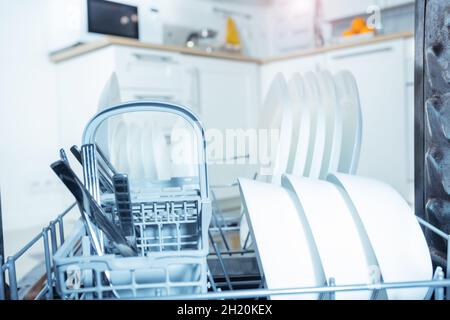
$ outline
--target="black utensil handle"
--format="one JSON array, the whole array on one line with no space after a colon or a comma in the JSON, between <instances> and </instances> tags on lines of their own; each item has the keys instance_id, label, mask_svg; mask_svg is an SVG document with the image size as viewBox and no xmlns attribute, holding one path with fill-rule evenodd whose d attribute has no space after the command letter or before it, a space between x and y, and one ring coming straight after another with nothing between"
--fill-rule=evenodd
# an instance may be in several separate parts
<instances>
[{"instance_id":1,"label":"black utensil handle","mask_svg":"<svg viewBox=\"0 0 450 320\"><path fill-rule=\"evenodd\" d=\"M123 235L126 237L133 237L135 236L133 220L132 205L130 195L129 183L127 175L121 174L115 174L113 177L114 190L116 202L117 212L122 230Z\"/></svg>"}]
</instances>

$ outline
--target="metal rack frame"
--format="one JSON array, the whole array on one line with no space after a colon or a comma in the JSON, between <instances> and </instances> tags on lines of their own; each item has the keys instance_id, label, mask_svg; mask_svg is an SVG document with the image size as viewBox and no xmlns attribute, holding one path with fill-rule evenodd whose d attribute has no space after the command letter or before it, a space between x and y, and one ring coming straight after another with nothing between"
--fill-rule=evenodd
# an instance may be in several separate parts
<instances>
[{"instance_id":1,"label":"metal rack frame","mask_svg":"<svg viewBox=\"0 0 450 320\"><path fill-rule=\"evenodd\" d=\"M210 255L217 256L220 265L223 270L226 280L225 289L220 289L209 270L208 277L210 284L210 292L205 294L199 294L159 297L149 297L144 300L155 300L159 299L168 300L247 299L269 298L273 296L284 295L294 295L315 293L320 294L321 299L334 300L337 292L342 292L366 290L377 292L388 289L398 289L428 287L429 289L426 299L445 300L450 300L450 279L444 276L450 272L450 255L447 256L446 272L440 267L436 268L433 279L429 281L421 281L389 283L336 286L333 279L329 280L330 285L326 286L301 288L271 289L263 288L260 284L260 288L247 290L237 290L233 288L232 280L228 274L224 256L240 256L254 253L250 250L233 251L229 249L221 250L212 237L212 232L218 232L223 234L225 241L227 228L220 225L212 225L209 231L209 236L213 250ZM45 261L45 280L39 292L34 298L35 300L48 299L55 299L54 291L55 279L53 260L53 255L64 242L65 237L64 224L64 219L75 206L74 203L54 220L39 234L15 254L7 258L5 263L1 266L0 279L0 300L6 300L6 280L8 280L9 288L9 299L16 300L23 298L24 294L18 284L16 265L19 259L29 251L38 241L43 241ZM419 217L417 218L421 226L440 237L450 244L450 235L437 228ZM376 293L372 298L377 298Z\"/></svg>"},{"instance_id":2,"label":"metal rack frame","mask_svg":"<svg viewBox=\"0 0 450 320\"><path fill-rule=\"evenodd\" d=\"M280 295L319 294L320 299L335 299L337 292L368 290L373 291L372 299L386 298L383 294L386 289L414 288L425 287L429 288L426 298L441 300L445 298L450 299L450 278L446 279L445 275L450 275L450 235L437 228L421 218L417 217L421 226L446 241L447 249L446 272L440 266L436 269L432 280L395 283L385 283L336 286L334 278L328 279L327 284L318 287L271 289L265 288L265 280L257 266L258 279L252 282L252 289L239 289L243 283L235 280L230 269L230 260L251 257L256 260L256 253L245 246L237 251L231 247L227 238L227 231L239 231L239 227L231 227L226 224L221 211L215 200L214 190L209 190L205 148L206 144L204 131L199 119L185 108L181 106L160 102L143 101L128 103L112 107L98 114L89 122L83 135L83 146L82 153L85 175L85 184L96 200L100 202L99 178L104 172L97 172L96 159L95 134L100 124L110 117L127 112L156 111L168 112L181 117L191 124L199 140L199 194L196 206L206 206L208 219L202 219L199 227L203 233L199 239L205 249L204 256L215 257L222 281L218 282L218 275L213 273L210 266L204 264L204 284L208 278L209 292L183 295L136 297L138 299L228 299L269 298ZM57 272L67 270L68 263L60 268L58 261L67 258L72 265L87 259L89 267L90 257L78 257L71 253L76 251L75 244L79 242L78 234L73 234L65 240L64 218L77 205L73 204L62 213L24 247L0 265L0 300L10 299L15 300L27 297L24 292L27 288L22 288L18 282L16 264L33 246L42 241L44 249L44 264L45 274L39 283L43 284L33 299L58 299L58 282L61 282L61 275ZM106 289L98 280L98 286L93 289L116 292L111 283ZM102 256L104 265L113 264L114 255ZM142 223L152 226L158 221L149 220L142 215ZM210 197L216 206L212 211ZM80 234L85 236L86 230L82 229ZM7 281L9 286L7 298L6 285ZM69 252L65 257L60 251ZM102 269L98 272L110 272ZM130 288L135 291L136 285ZM196 215L193 220L199 220ZM219 237L214 239L214 233ZM102 170L102 163L98 165ZM225 187L237 186L233 184ZM129 271L135 270L131 266ZM86 297L93 297L90 293ZM208 247L213 249L208 251Z\"/></svg>"}]
</instances>

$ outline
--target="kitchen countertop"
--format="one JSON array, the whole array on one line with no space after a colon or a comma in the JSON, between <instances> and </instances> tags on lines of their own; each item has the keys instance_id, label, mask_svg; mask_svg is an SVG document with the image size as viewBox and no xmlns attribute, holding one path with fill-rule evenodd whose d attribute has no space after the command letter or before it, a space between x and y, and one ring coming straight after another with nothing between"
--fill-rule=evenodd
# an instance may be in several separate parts
<instances>
[{"instance_id":1,"label":"kitchen countertop","mask_svg":"<svg viewBox=\"0 0 450 320\"><path fill-rule=\"evenodd\" d=\"M386 35L381 35L361 40L350 41L347 43L331 45L320 48L313 48L299 51L291 52L287 54L261 59L251 57L239 54L215 51L210 53L203 50L171 45L161 45L146 43L133 39L118 37L108 36L100 40L87 43L76 46L57 53L51 54L50 58L53 63L58 63L75 58L81 55L113 45L128 46L132 47L165 51L197 56L233 60L251 63L264 64L317 54L345 48L353 47L386 41L403 38L413 37L414 32L400 32Z\"/></svg>"}]
</instances>

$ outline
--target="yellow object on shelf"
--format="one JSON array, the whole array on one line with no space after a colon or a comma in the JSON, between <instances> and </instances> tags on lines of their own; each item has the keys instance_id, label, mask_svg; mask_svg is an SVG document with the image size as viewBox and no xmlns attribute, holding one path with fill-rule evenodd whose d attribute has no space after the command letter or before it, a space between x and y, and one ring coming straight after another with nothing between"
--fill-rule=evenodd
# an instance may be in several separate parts
<instances>
[{"instance_id":1,"label":"yellow object on shelf","mask_svg":"<svg viewBox=\"0 0 450 320\"><path fill-rule=\"evenodd\" d=\"M351 24L351 30L356 34L361 32L366 26L366 22L364 18L360 17L353 19L352 23Z\"/></svg>"},{"instance_id":2,"label":"yellow object on shelf","mask_svg":"<svg viewBox=\"0 0 450 320\"><path fill-rule=\"evenodd\" d=\"M238 30L234 21L231 17L228 17L227 20L226 40L226 45L239 46L241 44Z\"/></svg>"},{"instance_id":3,"label":"yellow object on shelf","mask_svg":"<svg viewBox=\"0 0 450 320\"><path fill-rule=\"evenodd\" d=\"M356 17L358 18L353 19L351 25L349 29L344 31L342 35L346 37L355 35L368 33L375 32L375 30L369 27L367 24L365 19L361 17Z\"/></svg>"}]
</instances>

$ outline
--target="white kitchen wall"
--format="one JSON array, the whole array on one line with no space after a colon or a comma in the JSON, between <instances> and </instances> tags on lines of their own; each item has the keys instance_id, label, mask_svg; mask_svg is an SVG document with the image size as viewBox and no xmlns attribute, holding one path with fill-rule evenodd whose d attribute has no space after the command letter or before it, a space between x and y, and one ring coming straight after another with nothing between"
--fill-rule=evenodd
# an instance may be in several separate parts
<instances>
[{"instance_id":1,"label":"white kitchen wall","mask_svg":"<svg viewBox=\"0 0 450 320\"><path fill-rule=\"evenodd\" d=\"M56 10L58 4L67 3L74 0L0 0L0 41L2 45L0 52L0 183L4 228L7 235L20 229L39 228L45 225L61 211L72 200L48 166L58 158L59 141L58 124L58 110L54 66L48 58L48 51L54 38L67 36L63 29L55 28L50 22L51 15L59 14L60 21L64 19L64 13ZM254 53L263 52L265 44L264 17L265 7L256 2L243 4L237 1L175 0L129 0L142 6L159 5L163 22L191 26L195 28L208 27L223 31L225 18L213 12L214 7L246 13L253 17L245 31L248 42L256 43L250 50ZM238 16L236 19L239 25L244 22ZM24 243L30 239L22 239Z\"/></svg>"},{"instance_id":2,"label":"white kitchen wall","mask_svg":"<svg viewBox=\"0 0 450 320\"><path fill-rule=\"evenodd\" d=\"M46 24L47 0L22 0L16 1L0 0L1 17L0 22L0 40L2 44L0 52L0 183L4 228L6 232L6 245L8 240L8 234L14 230L28 228L41 225L53 218L65 207L65 200L60 196L62 188L49 167L50 163L58 157L57 107L56 103L54 69L47 56L47 29Z\"/></svg>"},{"instance_id":3,"label":"white kitchen wall","mask_svg":"<svg viewBox=\"0 0 450 320\"><path fill-rule=\"evenodd\" d=\"M281 54L292 51L297 51L302 49L309 48L314 45L314 24L315 0L299 0L295 1L289 0L273 0L266 9L267 13L266 18L268 38L268 43L267 54L272 56Z\"/></svg>"}]
</instances>

